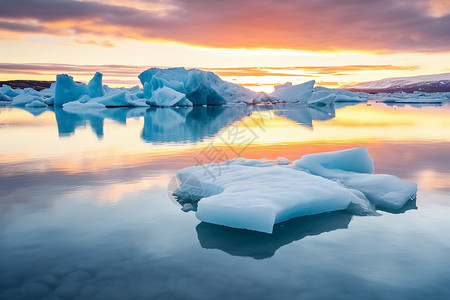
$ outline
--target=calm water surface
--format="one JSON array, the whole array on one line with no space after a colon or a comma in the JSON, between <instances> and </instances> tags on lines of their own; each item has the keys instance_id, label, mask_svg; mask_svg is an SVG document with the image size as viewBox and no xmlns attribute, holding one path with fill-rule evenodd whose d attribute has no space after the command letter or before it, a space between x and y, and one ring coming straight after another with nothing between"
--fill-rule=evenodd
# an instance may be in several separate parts
<instances>
[{"instance_id":1,"label":"calm water surface","mask_svg":"<svg viewBox=\"0 0 450 300\"><path fill-rule=\"evenodd\" d=\"M171 109L115 108L79 113L56 109L25 109L0 107L0 299L325 299L450 299L450 106L402 107L373 103L331 108L303 109L295 106L209 107ZM171 183L177 170L184 167L236 157L276 159L279 155L293 160L309 153L337 150L366 145L375 162L376 172L396 175L419 185L416 203L409 202L401 211L384 212L378 217L363 217L337 212L299 218L277 225L271 235L228 228L199 222L193 212L184 213L170 195Z\"/></svg>"}]
</instances>

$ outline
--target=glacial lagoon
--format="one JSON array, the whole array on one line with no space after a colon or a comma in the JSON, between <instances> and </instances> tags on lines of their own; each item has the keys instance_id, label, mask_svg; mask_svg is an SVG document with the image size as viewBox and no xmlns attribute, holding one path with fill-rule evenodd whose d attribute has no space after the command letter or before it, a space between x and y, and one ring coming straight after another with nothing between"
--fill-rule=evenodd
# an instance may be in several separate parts
<instances>
[{"instance_id":1,"label":"glacial lagoon","mask_svg":"<svg viewBox=\"0 0 450 300\"><path fill-rule=\"evenodd\" d=\"M450 237L450 105L392 105L370 102L353 105L344 103L334 106L307 108L295 105L221 106L178 108L111 108L87 110L82 113L61 108L0 108L0 299L209 299L316 299L320 298L347 299L421 299L429 297L447 299L450 295ZM237 157L275 159L280 156L295 160L306 154L344 149L366 145L375 162L375 173L391 174L418 184L417 198L397 211L379 211L381 216L355 216L343 211L298 218L276 225L272 235L198 222L193 212L183 212L171 193L176 172L185 167Z\"/></svg>"}]
</instances>

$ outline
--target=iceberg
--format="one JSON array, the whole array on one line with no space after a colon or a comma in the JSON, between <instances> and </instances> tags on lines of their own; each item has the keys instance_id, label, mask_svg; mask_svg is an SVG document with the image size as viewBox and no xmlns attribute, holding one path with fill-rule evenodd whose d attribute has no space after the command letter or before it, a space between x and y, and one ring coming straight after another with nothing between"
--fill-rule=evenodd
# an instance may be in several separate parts
<instances>
[{"instance_id":1,"label":"iceberg","mask_svg":"<svg viewBox=\"0 0 450 300\"><path fill-rule=\"evenodd\" d=\"M311 97L314 91L315 80L310 81L296 85L289 83L282 85L277 86L274 92L269 95L283 102L290 103L297 103L301 105L308 104L308 101Z\"/></svg>"},{"instance_id":2,"label":"iceberg","mask_svg":"<svg viewBox=\"0 0 450 300\"><path fill-rule=\"evenodd\" d=\"M0 101L12 101L11 97L9 97L9 96L5 94L0 90Z\"/></svg>"},{"instance_id":3,"label":"iceberg","mask_svg":"<svg viewBox=\"0 0 450 300\"><path fill-rule=\"evenodd\" d=\"M384 174L373 174L374 170L374 164L372 159L369 155L366 147L357 148L325 153L321 153L306 155L300 159L293 162L293 167L298 170L303 170L315 175L318 175L333 180L350 189L356 189L362 192L372 204L373 203L376 207L388 209L398 209L404 206L410 200L415 197L417 190L417 184L404 181L395 176Z\"/></svg>"},{"instance_id":4,"label":"iceberg","mask_svg":"<svg viewBox=\"0 0 450 300\"><path fill-rule=\"evenodd\" d=\"M181 204L192 202L197 205L196 217L201 221L230 227L271 233L275 224L297 217L344 210L363 215L375 215L375 207L394 209L402 208L406 202L414 197L417 190L417 184L404 181L392 175L373 174L373 161L368 154L367 149L363 147L333 152L306 155L293 162L293 166L285 166L289 161L283 158L277 158L278 165L272 161L238 158L219 163L214 163L190 167L178 171L177 176L181 183L173 194Z\"/></svg>"},{"instance_id":5,"label":"iceberg","mask_svg":"<svg viewBox=\"0 0 450 300\"><path fill-rule=\"evenodd\" d=\"M361 95L346 90L325 88L320 86L314 87L316 81L312 80L298 85L294 85L290 82L280 85L275 85L275 91L269 95L274 98L287 103L296 103L301 105L324 106L332 104L336 102L360 102L368 100L359 96Z\"/></svg>"},{"instance_id":6,"label":"iceberg","mask_svg":"<svg viewBox=\"0 0 450 300\"><path fill-rule=\"evenodd\" d=\"M25 105L27 107L48 107L46 106L48 105L43 102L38 100L34 100L34 101Z\"/></svg>"},{"instance_id":7,"label":"iceberg","mask_svg":"<svg viewBox=\"0 0 450 300\"><path fill-rule=\"evenodd\" d=\"M102 84L102 73L96 72L94 76L87 85L84 83L76 83L71 76L64 74L57 75L56 82L54 89L54 106L62 106L66 103L79 100L83 98L82 102L90 101L90 99L96 99L97 102L100 102L106 106L128 106L128 102L122 101L123 96L107 98L104 86ZM45 91L47 97L51 97L51 92L53 87Z\"/></svg>"},{"instance_id":8,"label":"iceberg","mask_svg":"<svg viewBox=\"0 0 450 300\"><path fill-rule=\"evenodd\" d=\"M84 95L89 95L89 90L86 84L82 83L76 83L71 76L65 74L61 74L56 76L56 84L54 100L54 106L61 106L65 103L78 100Z\"/></svg>"},{"instance_id":9,"label":"iceberg","mask_svg":"<svg viewBox=\"0 0 450 300\"><path fill-rule=\"evenodd\" d=\"M89 82L87 86L89 91L89 96L92 98L101 97L105 95L105 90L102 84L102 80L103 74L98 72L96 72L94 76Z\"/></svg>"},{"instance_id":10,"label":"iceberg","mask_svg":"<svg viewBox=\"0 0 450 300\"><path fill-rule=\"evenodd\" d=\"M89 102L91 101L86 102L82 102L79 100L75 101L74 101L66 103L62 106L64 110L71 112L74 111L84 111L87 109L102 109L106 108L106 106L100 103L96 102Z\"/></svg>"},{"instance_id":11,"label":"iceberg","mask_svg":"<svg viewBox=\"0 0 450 300\"><path fill-rule=\"evenodd\" d=\"M278 157L276 161L278 165L288 165L290 164L290 160L286 158L282 157Z\"/></svg>"},{"instance_id":12,"label":"iceberg","mask_svg":"<svg viewBox=\"0 0 450 300\"><path fill-rule=\"evenodd\" d=\"M441 104L449 100L445 93L422 93L416 92L412 93L396 92L398 93L387 94L383 93L377 94L373 100L376 100L376 102L390 103L407 104Z\"/></svg>"},{"instance_id":13,"label":"iceberg","mask_svg":"<svg viewBox=\"0 0 450 300\"><path fill-rule=\"evenodd\" d=\"M121 92L109 94L102 97L94 98L89 101L90 102L98 103L103 105L107 107L121 107L130 106L131 96L125 91L121 91Z\"/></svg>"},{"instance_id":14,"label":"iceberg","mask_svg":"<svg viewBox=\"0 0 450 300\"><path fill-rule=\"evenodd\" d=\"M158 107L182 106L193 106L192 102L186 99L186 95L166 86L158 89L152 92L152 97L146 101L147 104ZM145 85L148 86L148 84Z\"/></svg>"},{"instance_id":15,"label":"iceberg","mask_svg":"<svg viewBox=\"0 0 450 300\"><path fill-rule=\"evenodd\" d=\"M162 69L158 68L150 68L142 73L138 76L144 88L144 98L151 99L156 91L161 88L166 87L185 95L186 99L190 101L193 105L220 105L228 103L251 103L257 94L237 84L224 81L214 73L195 69L175 68Z\"/></svg>"},{"instance_id":16,"label":"iceberg","mask_svg":"<svg viewBox=\"0 0 450 300\"><path fill-rule=\"evenodd\" d=\"M39 101L42 102L44 101L41 96L37 95L34 95L30 93L24 93L13 98L12 102L10 103L14 106L26 106L24 105L30 104L35 101Z\"/></svg>"},{"instance_id":17,"label":"iceberg","mask_svg":"<svg viewBox=\"0 0 450 300\"><path fill-rule=\"evenodd\" d=\"M308 101L308 105L317 106L321 107L322 106L333 105L335 101L336 97L336 95L335 94L331 94L325 91L319 91L313 93Z\"/></svg>"},{"instance_id":18,"label":"iceberg","mask_svg":"<svg viewBox=\"0 0 450 300\"><path fill-rule=\"evenodd\" d=\"M327 92L330 94L334 94L336 98L335 97L335 102L362 102L367 101L367 99L362 97L361 97L359 93L356 93L342 89L332 89L320 86L316 86L315 89L316 92Z\"/></svg>"},{"instance_id":19,"label":"iceberg","mask_svg":"<svg viewBox=\"0 0 450 300\"><path fill-rule=\"evenodd\" d=\"M19 95L19 93L13 90L12 89L11 87L5 84L3 84L1 90L2 93L11 98L13 98Z\"/></svg>"},{"instance_id":20,"label":"iceberg","mask_svg":"<svg viewBox=\"0 0 450 300\"><path fill-rule=\"evenodd\" d=\"M350 208L363 214L370 214L374 212L373 207L361 192L346 188L334 181L292 168L261 160L238 158L217 164L189 167L181 170L176 174L182 183L174 193L180 202L199 201L196 216L200 221L237 228L252 230L268 233L272 233L273 225L296 217L346 209ZM204 171L210 169L214 176Z\"/></svg>"}]
</instances>

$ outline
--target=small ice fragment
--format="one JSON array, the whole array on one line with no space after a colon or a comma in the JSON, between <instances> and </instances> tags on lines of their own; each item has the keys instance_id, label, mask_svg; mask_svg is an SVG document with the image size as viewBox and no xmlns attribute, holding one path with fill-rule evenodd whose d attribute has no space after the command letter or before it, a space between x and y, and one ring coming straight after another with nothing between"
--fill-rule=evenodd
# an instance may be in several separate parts
<instances>
[{"instance_id":1,"label":"small ice fragment","mask_svg":"<svg viewBox=\"0 0 450 300\"><path fill-rule=\"evenodd\" d=\"M277 160L277 164L280 165L289 165L290 161L289 159L282 157L278 157Z\"/></svg>"}]
</instances>

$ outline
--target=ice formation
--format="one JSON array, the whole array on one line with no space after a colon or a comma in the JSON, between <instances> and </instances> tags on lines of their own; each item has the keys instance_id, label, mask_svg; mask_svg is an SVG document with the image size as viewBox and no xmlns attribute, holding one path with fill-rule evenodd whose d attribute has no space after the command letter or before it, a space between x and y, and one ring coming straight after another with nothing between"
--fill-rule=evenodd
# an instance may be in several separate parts
<instances>
[{"instance_id":1,"label":"ice formation","mask_svg":"<svg viewBox=\"0 0 450 300\"><path fill-rule=\"evenodd\" d=\"M27 107L47 107L47 106L44 102L37 100L34 101L25 105Z\"/></svg>"},{"instance_id":2,"label":"ice formation","mask_svg":"<svg viewBox=\"0 0 450 300\"><path fill-rule=\"evenodd\" d=\"M301 216L346 209L351 203L363 207L365 211L370 211L371 205L360 192L348 189L333 181L290 168L276 165L272 162L268 162L238 158L216 165L207 165L206 168L222 168L221 173L216 176L212 176L204 170L204 166L197 166L184 169L176 174L182 183L175 193L179 197L191 200L199 200L196 216L201 221L233 227L271 233L274 224L293 218Z\"/></svg>"},{"instance_id":3,"label":"ice formation","mask_svg":"<svg viewBox=\"0 0 450 300\"><path fill-rule=\"evenodd\" d=\"M293 85L288 83L283 85L278 86L270 95L275 98L283 102L290 103L297 103L303 105L308 104L308 101L311 97L314 91L314 85L316 81L312 80L305 83L297 85Z\"/></svg>"},{"instance_id":4,"label":"ice formation","mask_svg":"<svg viewBox=\"0 0 450 300\"><path fill-rule=\"evenodd\" d=\"M177 92L185 95L186 99L190 101L193 105L220 105L228 103L250 103L257 94L239 85L224 81L212 72L208 72L196 69L174 68L165 69L155 68L150 68L142 73L138 76L144 88L144 97L151 100L154 92L163 87L167 88L164 93L170 94L171 96L175 93L170 93L168 89L171 89Z\"/></svg>"},{"instance_id":5,"label":"ice formation","mask_svg":"<svg viewBox=\"0 0 450 300\"><path fill-rule=\"evenodd\" d=\"M315 86L315 81L313 80L300 84L294 85L290 82L280 85L275 85L275 91L269 95L280 102L289 103L295 103L300 105L321 106L331 105L337 102L359 102L366 101L367 97L361 97L360 93L355 93L340 89L332 89L319 86Z\"/></svg>"},{"instance_id":6,"label":"ice formation","mask_svg":"<svg viewBox=\"0 0 450 300\"><path fill-rule=\"evenodd\" d=\"M320 86L316 86L315 89L316 92L326 92L330 94L334 94L335 96L335 102L361 102L366 101L367 97L360 97L361 93L356 93L341 89L333 89L327 88Z\"/></svg>"},{"instance_id":7,"label":"ice formation","mask_svg":"<svg viewBox=\"0 0 450 300\"><path fill-rule=\"evenodd\" d=\"M411 93L399 92L394 93L380 93L368 97L372 100L376 100L378 102L390 103L409 104L440 104L450 100L450 93L431 93L415 92Z\"/></svg>"},{"instance_id":8,"label":"ice formation","mask_svg":"<svg viewBox=\"0 0 450 300\"><path fill-rule=\"evenodd\" d=\"M157 89L152 92L152 97L145 102L150 105L159 107L182 106L193 106L192 102L186 99L186 95L177 91L166 86Z\"/></svg>"},{"instance_id":9,"label":"ice formation","mask_svg":"<svg viewBox=\"0 0 450 300\"><path fill-rule=\"evenodd\" d=\"M290 160L286 158L282 157L278 157L276 161L278 165L288 165L290 164Z\"/></svg>"},{"instance_id":10,"label":"ice formation","mask_svg":"<svg viewBox=\"0 0 450 300\"><path fill-rule=\"evenodd\" d=\"M32 94L33 93L24 93L26 94L21 94L13 98L12 102L12 105L17 106L24 106L28 104L32 103L36 101L40 101L43 102L43 98L41 96Z\"/></svg>"},{"instance_id":11,"label":"ice formation","mask_svg":"<svg viewBox=\"0 0 450 300\"><path fill-rule=\"evenodd\" d=\"M13 90L12 89L10 86L4 84L2 87L1 92L7 96L13 98L19 95L19 93Z\"/></svg>"},{"instance_id":12,"label":"ice formation","mask_svg":"<svg viewBox=\"0 0 450 300\"><path fill-rule=\"evenodd\" d=\"M0 101L12 101L11 97L9 97L9 96L5 94L0 90Z\"/></svg>"},{"instance_id":13,"label":"ice formation","mask_svg":"<svg viewBox=\"0 0 450 300\"><path fill-rule=\"evenodd\" d=\"M336 95L332 93L328 93L327 91L319 91L313 93L308 101L308 104L311 105L318 106L322 106L333 105L335 101L336 97Z\"/></svg>"},{"instance_id":14,"label":"ice formation","mask_svg":"<svg viewBox=\"0 0 450 300\"><path fill-rule=\"evenodd\" d=\"M293 166L276 165L275 162L240 158L226 161L219 164L214 163L182 169L176 174L182 183L174 193L181 203L194 202L199 201L196 216L200 221L232 227L271 233L274 224L297 217L347 209L360 214L375 214L374 205L387 208L399 208L415 195L417 188L416 184L403 181L395 176L373 174L373 161L367 153L367 148L357 148L347 150L303 156L300 160L294 161ZM285 158L277 160L286 163Z\"/></svg>"},{"instance_id":15,"label":"ice formation","mask_svg":"<svg viewBox=\"0 0 450 300\"><path fill-rule=\"evenodd\" d=\"M54 106L61 106L68 102L75 101L79 99L84 95L88 95L89 91L86 84L80 83L76 83L71 76L65 74L61 74L56 76L56 85L54 101Z\"/></svg>"},{"instance_id":16,"label":"ice formation","mask_svg":"<svg viewBox=\"0 0 450 300\"><path fill-rule=\"evenodd\" d=\"M361 102L369 100L375 100L388 103L426 103L439 104L446 101L450 101L450 93L426 93L420 92L408 93L379 94L375 96L360 92L356 93L341 89L332 89L319 86L315 86L314 80L295 85L289 82L281 85L276 85L273 93L269 94L253 92L240 85L224 81L213 73L196 69L174 68L151 68L138 75L143 87L136 86L131 88L112 88L102 84L102 74L97 72L88 83L78 83L71 76L64 74L57 75L56 80L49 88L39 91L29 88L13 90L9 85L3 85L0 90L0 101L8 101L13 105L23 107L35 101L39 101L49 106L63 106L68 103L79 101L74 105L80 108L88 102L98 103L108 107L139 106L174 107L181 106L196 106L205 105L210 106L236 104L293 104L303 107L330 107L337 102Z\"/></svg>"},{"instance_id":17,"label":"ice formation","mask_svg":"<svg viewBox=\"0 0 450 300\"><path fill-rule=\"evenodd\" d=\"M367 148L363 147L333 152L305 155L300 159L293 162L293 167L299 170L304 170L312 174L321 176L338 182L344 186L352 189L356 189L364 193L368 200L378 207L390 209L398 209L404 206L406 202L414 196L417 190L417 184L404 181L395 176L383 174L373 174L374 170L374 163L368 153Z\"/></svg>"}]
</instances>

